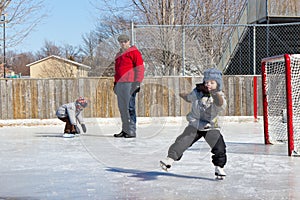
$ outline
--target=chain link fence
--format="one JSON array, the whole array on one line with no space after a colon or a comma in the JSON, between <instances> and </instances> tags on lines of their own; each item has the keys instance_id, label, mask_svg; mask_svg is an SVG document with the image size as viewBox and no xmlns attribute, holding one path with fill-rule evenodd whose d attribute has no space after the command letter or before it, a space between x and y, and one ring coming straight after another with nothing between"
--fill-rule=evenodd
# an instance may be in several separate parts
<instances>
[{"instance_id":1,"label":"chain link fence","mask_svg":"<svg viewBox=\"0 0 300 200\"><path fill-rule=\"evenodd\" d=\"M146 67L147 67L145 76L194 76L201 75L203 70L212 66L217 67L222 70L225 75L256 75L261 73L261 62L262 58L288 53L299 53L300 47L300 23L288 23L284 24L244 25L183 25L132 25L132 38L133 42L142 52Z\"/></svg>"}]
</instances>

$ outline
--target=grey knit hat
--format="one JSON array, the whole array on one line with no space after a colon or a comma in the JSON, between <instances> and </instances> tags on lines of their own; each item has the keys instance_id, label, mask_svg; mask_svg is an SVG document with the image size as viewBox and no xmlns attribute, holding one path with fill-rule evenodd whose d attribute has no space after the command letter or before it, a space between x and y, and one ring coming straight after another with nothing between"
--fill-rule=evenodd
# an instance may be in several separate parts
<instances>
[{"instance_id":1,"label":"grey knit hat","mask_svg":"<svg viewBox=\"0 0 300 200\"><path fill-rule=\"evenodd\" d=\"M222 90L223 83L222 82L222 72L220 70L213 68L209 68L204 71L204 76L203 80L204 82L210 80L214 80L216 81L218 85L217 90L220 91Z\"/></svg>"},{"instance_id":2,"label":"grey knit hat","mask_svg":"<svg viewBox=\"0 0 300 200\"><path fill-rule=\"evenodd\" d=\"M119 36L118 39L119 43L121 41L129 41L130 39L128 35L123 34Z\"/></svg>"}]
</instances>

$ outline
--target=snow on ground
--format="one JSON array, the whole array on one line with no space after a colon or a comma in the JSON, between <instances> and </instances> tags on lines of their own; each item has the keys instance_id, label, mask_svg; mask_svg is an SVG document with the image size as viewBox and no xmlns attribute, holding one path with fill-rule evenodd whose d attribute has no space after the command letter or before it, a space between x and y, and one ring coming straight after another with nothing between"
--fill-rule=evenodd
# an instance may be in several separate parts
<instances>
[{"instance_id":1,"label":"snow on ground","mask_svg":"<svg viewBox=\"0 0 300 200\"><path fill-rule=\"evenodd\" d=\"M86 119L88 132L74 138L63 138L62 133L64 126L58 119L42 120L1 120L0 135L0 175L0 199L102 199L106 200L117 199L160 199L165 200L182 199L235 199L239 200L248 199L300 199L300 176L300 157L287 157L287 148L286 144L274 145L264 145L262 122L255 122L250 118L223 118L222 131L227 145L228 161L225 170L228 175L226 179L222 181L215 180L209 147L202 139L186 151L181 161L175 163L169 172L162 171L159 166L159 160L167 155L168 147L183 130L187 124L184 118L138 118L138 137L133 139L115 138L111 135L120 131L120 122L118 118L104 119Z\"/></svg>"}]
</instances>

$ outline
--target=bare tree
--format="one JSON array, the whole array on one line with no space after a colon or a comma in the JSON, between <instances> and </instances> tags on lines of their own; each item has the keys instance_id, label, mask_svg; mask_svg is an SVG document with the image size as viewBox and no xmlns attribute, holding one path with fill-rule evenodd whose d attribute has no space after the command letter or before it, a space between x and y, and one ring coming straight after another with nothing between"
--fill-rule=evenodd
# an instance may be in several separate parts
<instances>
[{"instance_id":1,"label":"bare tree","mask_svg":"<svg viewBox=\"0 0 300 200\"><path fill-rule=\"evenodd\" d=\"M217 61L222 53L224 44L226 43L230 30L228 27L222 27L221 24L228 24L236 22L245 0L228 1L228 0L221 1L211 0L185 0L181 1L167 0L153 0L149 1L141 0L132 0L138 9L146 18L148 24L157 24L162 26L156 30L153 28L141 28L135 32L138 42L144 38L156 38L149 41L142 42L144 48L152 48L161 50L159 51L149 51L147 57L156 58L160 60L161 66L156 64L157 68L161 68L161 75L178 75L181 71L182 55L182 50L177 47L184 42L187 54L186 59L187 68L192 67L196 68L195 72L197 71L201 73L202 69L214 65ZM210 25L219 23L220 27L215 28ZM182 31L184 31L185 36L183 41ZM184 30L177 26L175 25L181 25ZM155 40L160 42L153 43ZM203 25L201 27L196 25ZM189 69L190 72L194 70Z\"/></svg>"},{"instance_id":2,"label":"bare tree","mask_svg":"<svg viewBox=\"0 0 300 200\"><path fill-rule=\"evenodd\" d=\"M5 17L5 22L2 18L1 24L5 23L7 30L7 35L5 39L6 41L6 47L11 47L15 46L21 42L46 16L46 12L44 4L44 0L0 0L0 15ZM1 38L2 41L5 38Z\"/></svg>"},{"instance_id":3,"label":"bare tree","mask_svg":"<svg viewBox=\"0 0 300 200\"><path fill-rule=\"evenodd\" d=\"M143 24L158 25L157 27L147 27L135 29L135 35L136 43L142 51L143 56L148 68L147 71L148 75L177 75L181 73L181 64L183 59L181 46L183 42L183 30L185 35L184 41L187 53L186 58L186 64L190 73L199 72L203 69L216 63L223 51L223 47L227 41L230 31L228 27L223 27L213 28L210 24L225 24L236 23L238 17L242 7L246 0L184 0L180 1L170 0L129 0L125 3L127 11L120 16L120 10L125 8L122 4L115 5L113 0L103 0L105 1L94 0L100 5L104 2L106 6L105 9L98 7L99 11L110 13L109 18L102 19L105 24L106 29L102 28L103 32L110 33L111 38L119 32L128 32L130 28L130 22L134 19L135 23ZM197 27L197 25L205 25L202 27ZM122 17L123 21L119 21ZM107 50L102 48L102 51Z\"/></svg>"},{"instance_id":4,"label":"bare tree","mask_svg":"<svg viewBox=\"0 0 300 200\"><path fill-rule=\"evenodd\" d=\"M35 59L33 54L29 53L26 53L16 54L12 52L8 52L7 57L7 67L12 69L16 74L20 74L23 76L29 76L30 74L30 68L26 66L28 64L32 62L34 62Z\"/></svg>"},{"instance_id":5,"label":"bare tree","mask_svg":"<svg viewBox=\"0 0 300 200\"><path fill-rule=\"evenodd\" d=\"M81 48L84 55L83 63L92 67L92 69L89 73L90 76L112 76L112 72L114 57L119 48L119 45L116 39L116 35L118 35L124 31L128 30L130 26L130 22L122 17L117 17L114 21L106 20L100 21L96 29L87 34L83 35L84 44ZM113 22L117 21L117 23Z\"/></svg>"},{"instance_id":6,"label":"bare tree","mask_svg":"<svg viewBox=\"0 0 300 200\"><path fill-rule=\"evenodd\" d=\"M94 57L95 57L95 53L100 39L95 31L90 31L92 32L87 33L82 36L83 42L83 43L80 49L83 54L92 61L93 61Z\"/></svg>"},{"instance_id":7,"label":"bare tree","mask_svg":"<svg viewBox=\"0 0 300 200\"><path fill-rule=\"evenodd\" d=\"M62 54L62 48L54 44L56 43L49 41L46 40L43 47L39 50L36 54L37 59L40 59L53 55L61 56Z\"/></svg>"},{"instance_id":8,"label":"bare tree","mask_svg":"<svg viewBox=\"0 0 300 200\"><path fill-rule=\"evenodd\" d=\"M96 62L95 64L97 47L100 39L96 31L92 31L88 33L87 33L82 36L83 42L82 47L81 45L80 50L82 53L82 62L87 65L91 67L90 74L92 76L96 76L98 75L97 70L97 66Z\"/></svg>"},{"instance_id":9,"label":"bare tree","mask_svg":"<svg viewBox=\"0 0 300 200\"><path fill-rule=\"evenodd\" d=\"M74 45L65 44L61 49L62 53L62 56L70 60L78 62L80 61L80 47L72 46Z\"/></svg>"}]
</instances>

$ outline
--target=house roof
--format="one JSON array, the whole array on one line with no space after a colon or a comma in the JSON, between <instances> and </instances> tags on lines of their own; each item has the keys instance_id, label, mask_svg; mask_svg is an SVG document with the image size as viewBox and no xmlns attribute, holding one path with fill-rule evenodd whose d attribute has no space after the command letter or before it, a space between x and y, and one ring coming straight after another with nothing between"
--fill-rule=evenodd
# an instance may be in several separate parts
<instances>
[{"instance_id":1,"label":"house roof","mask_svg":"<svg viewBox=\"0 0 300 200\"><path fill-rule=\"evenodd\" d=\"M75 61L74 61L64 58L54 55L52 55L47 57L46 57L42 59L36 61L28 64L25 66L29 67L36 64L44 61L50 59L55 58L53 59L61 60L61 61L69 63L74 65L80 67L88 69L91 69L91 67L77 62Z\"/></svg>"}]
</instances>

